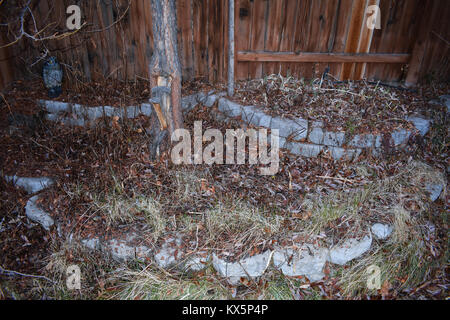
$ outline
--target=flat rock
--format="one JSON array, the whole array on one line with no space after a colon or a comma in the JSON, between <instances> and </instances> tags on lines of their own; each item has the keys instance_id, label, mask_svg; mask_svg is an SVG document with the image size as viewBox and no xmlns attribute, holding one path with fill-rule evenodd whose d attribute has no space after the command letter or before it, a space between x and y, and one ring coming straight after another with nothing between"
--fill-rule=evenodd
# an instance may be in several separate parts
<instances>
[{"instance_id":1,"label":"flat rock","mask_svg":"<svg viewBox=\"0 0 450 320\"><path fill-rule=\"evenodd\" d=\"M198 94L193 94L188 96L182 97L181 101L181 105L183 112L188 112L194 108L198 103Z\"/></svg>"},{"instance_id":2,"label":"flat rock","mask_svg":"<svg viewBox=\"0 0 450 320\"><path fill-rule=\"evenodd\" d=\"M223 277L226 278L229 283L233 285L238 285L240 282L240 278L246 278L250 277L251 279L262 276L269 265L272 255L272 251L269 250L261 254L246 258L238 262L230 263L218 258L214 253L212 261L214 269Z\"/></svg>"},{"instance_id":3,"label":"flat rock","mask_svg":"<svg viewBox=\"0 0 450 320\"><path fill-rule=\"evenodd\" d=\"M286 138L291 136L293 140L300 141L307 138L308 132L308 122L303 119L290 119L278 117L274 117L271 119L270 128L279 130L279 135ZM262 126L266 126L261 124L260 124Z\"/></svg>"},{"instance_id":4,"label":"flat rock","mask_svg":"<svg viewBox=\"0 0 450 320\"><path fill-rule=\"evenodd\" d=\"M329 147L328 150L330 150L332 158L336 160L346 159L347 160L351 160L359 156L361 152L361 149L353 149L337 147Z\"/></svg>"},{"instance_id":5,"label":"flat rock","mask_svg":"<svg viewBox=\"0 0 450 320\"><path fill-rule=\"evenodd\" d=\"M431 104L443 105L447 107L447 112L450 112L450 95L442 95L444 96L440 96L439 99L435 99L430 101Z\"/></svg>"},{"instance_id":6,"label":"flat rock","mask_svg":"<svg viewBox=\"0 0 450 320\"><path fill-rule=\"evenodd\" d=\"M179 263L183 255L182 249L181 248L182 240L181 236L177 235L179 236L169 238L169 239L165 240L158 252L154 255L154 259L158 266L162 268L169 268Z\"/></svg>"},{"instance_id":7,"label":"flat rock","mask_svg":"<svg viewBox=\"0 0 450 320\"><path fill-rule=\"evenodd\" d=\"M28 201L25 207L25 213L27 217L31 220L40 224L44 229L48 231L53 224L54 226L54 221L51 217L50 214L43 210L38 206L37 201L40 197L37 195L32 197L28 200Z\"/></svg>"},{"instance_id":8,"label":"flat rock","mask_svg":"<svg viewBox=\"0 0 450 320\"><path fill-rule=\"evenodd\" d=\"M444 188L444 186L440 184L429 184L426 186L426 190L430 193L430 198L433 202L437 200L440 196Z\"/></svg>"},{"instance_id":9,"label":"flat rock","mask_svg":"<svg viewBox=\"0 0 450 320\"><path fill-rule=\"evenodd\" d=\"M338 147L342 146L345 140L345 132L334 132L326 131L324 134L323 140L323 144L329 146L334 146Z\"/></svg>"},{"instance_id":10,"label":"flat rock","mask_svg":"<svg viewBox=\"0 0 450 320\"><path fill-rule=\"evenodd\" d=\"M348 144L350 147L359 148L370 148L374 146L375 137L371 134L363 134L359 135L355 135L352 139Z\"/></svg>"},{"instance_id":11,"label":"flat rock","mask_svg":"<svg viewBox=\"0 0 450 320\"><path fill-rule=\"evenodd\" d=\"M407 116L407 121L412 122L413 124L419 132L420 132L421 136L425 136L428 131L429 131L431 120L416 116L409 116L408 118Z\"/></svg>"},{"instance_id":12,"label":"flat rock","mask_svg":"<svg viewBox=\"0 0 450 320\"><path fill-rule=\"evenodd\" d=\"M390 225L378 223L376 223L372 225L371 230L373 235L378 239L383 240L388 238L392 233L393 229Z\"/></svg>"},{"instance_id":13,"label":"flat rock","mask_svg":"<svg viewBox=\"0 0 450 320\"><path fill-rule=\"evenodd\" d=\"M308 141L313 143L316 144L323 144L324 134L323 129L318 127L313 127L310 132L308 137Z\"/></svg>"},{"instance_id":14,"label":"flat rock","mask_svg":"<svg viewBox=\"0 0 450 320\"><path fill-rule=\"evenodd\" d=\"M287 143L286 144L286 148L293 154L302 156L307 157L317 157L319 154L324 148L323 146L313 144L299 143L293 142L289 142Z\"/></svg>"},{"instance_id":15,"label":"flat rock","mask_svg":"<svg viewBox=\"0 0 450 320\"><path fill-rule=\"evenodd\" d=\"M44 107L47 112L51 113L55 113L66 112L70 111L70 104L65 102L56 101L48 100L40 100L39 99L38 104Z\"/></svg>"},{"instance_id":16,"label":"flat rock","mask_svg":"<svg viewBox=\"0 0 450 320\"><path fill-rule=\"evenodd\" d=\"M83 239L80 241L83 246L92 250L100 250L101 248L101 243L99 238L97 237L93 237L95 238L89 238Z\"/></svg>"},{"instance_id":17,"label":"flat rock","mask_svg":"<svg viewBox=\"0 0 450 320\"><path fill-rule=\"evenodd\" d=\"M144 245L135 245L134 243L136 242L137 236L135 233L129 233L125 239L112 239L103 244L102 245L102 251L111 253L113 258L118 261L127 261L137 259L143 260L150 257L152 252L151 248Z\"/></svg>"},{"instance_id":18,"label":"flat rock","mask_svg":"<svg viewBox=\"0 0 450 320\"><path fill-rule=\"evenodd\" d=\"M195 272L201 271L202 270L206 268L210 259L210 255L205 252L198 252L187 258L184 264L184 270Z\"/></svg>"},{"instance_id":19,"label":"flat rock","mask_svg":"<svg viewBox=\"0 0 450 320\"><path fill-rule=\"evenodd\" d=\"M329 261L334 264L343 265L352 260L359 257L369 250L371 246L372 240L371 235L368 235L363 238L359 240L355 239L350 239L346 240L343 244L338 245L330 249Z\"/></svg>"},{"instance_id":20,"label":"flat rock","mask_svg":"<svg viewBox=\"0 0 450 320\"><path fill-rule=\"evenodd\" d=\"M54 183L53 179L46 177L28 177L8 176L4 176L4 177L7 182L11 182L16 186L23 188L27 193L32 194L40 191L50 186Z\"/></svg>"},{"instance_id":21,"label":"flat rock","mask_svg":"<svg viewBox=\"0 0 450 320\"><path fill-rule=\"evenodd\" d=\"M312 283L321 280L324 276L323 269L329 254L328 248L319 248L309 244L305 244L300 248L296 250L289 248L276 249L273 256L273 260L275 268L280 269L284 275L293 277L298 276L306 276Z\"/></svg>"},{"instance_id":22,"label":"flat rock","mask_svg":"<svg viewBox=\"0 0 450 320\"><path fill-rule=\"evenodd\" d=\"M236 117L241 116L242 112L242 106L234 102L228 100L224 98L220 98L219 101L218 106L218 110L226 115L230 117Z\"/></svg>"},{"instance_id":23,"label":"flat rock","mask_svg":"<svg viewBox=\"0 0 450 320\"><path fill-rule=\"evenodd\" d=\"M407 143L411 135L411 132L408 130L403 129L399 129L391 133L391 141L394 146L398 146Z\"/></svg>"}]
</instances>

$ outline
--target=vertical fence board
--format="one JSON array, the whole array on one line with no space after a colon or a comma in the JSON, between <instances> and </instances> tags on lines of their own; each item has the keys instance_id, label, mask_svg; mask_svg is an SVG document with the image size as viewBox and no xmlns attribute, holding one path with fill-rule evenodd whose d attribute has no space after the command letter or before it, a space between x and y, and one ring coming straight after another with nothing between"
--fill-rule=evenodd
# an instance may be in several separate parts
<instances>
[{"instance_id":1,"label":"vertical fence board","mask_svg":"<svg viewBox=\"0 0 450 320\"><path fill-rule=\"evenodd\" d=\"M421 46L422 56L410 66L417 79L433 72L436 76L449 78L449 47L450 31L448 27L450 8L445 0L235 0L236 51L326 52L335 53L349 52L390 53L413 53L416 47L418 35L425 28ZM112 1L94 0L90 1L79 1L84 21L90 23L88 28L68 38L48 41L45 47L64 64L68 82L77 81L84 76L95 81L110 78L129 80L148 76L148 65L153 47L150 0L116 0ZM228 0L177 0L177 6L179 50L184 80L202 77L212 81L226 81L228 38L227 28L228 22ZM236 79L260 78L270 73L290 74L300 78L318 77L328 65L333 77L356 79L362 78L397 81L405 77L405 68L401 65L391 65L376 63L359 64L345 63L314 63L242 62L236 61ZM43 44L24 38L18 44L6 49L0 49L2 72L0 79L2 87L12 80L22 77L40 77L42 63L39 59ZM32 0L34 16L40 29L51 23L55 24L58 32L66 31L65 20L67 16L65 10L73 1ZM381 10L381 30L367 31L366 24L367 16L364 11L367 5L378 3ZM15 36L6 34L6 27L0 27L4 43L10 42ZM422 18L431 20L428 25L421 24ZM130 3L128 13L123 14Z\"/></svg>"}]
</instances>

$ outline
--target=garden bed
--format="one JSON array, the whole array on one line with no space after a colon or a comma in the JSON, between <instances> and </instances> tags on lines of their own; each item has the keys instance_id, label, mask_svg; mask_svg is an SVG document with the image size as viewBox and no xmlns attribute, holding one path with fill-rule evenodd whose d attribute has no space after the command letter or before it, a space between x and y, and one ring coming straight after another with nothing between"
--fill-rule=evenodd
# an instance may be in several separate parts
<instances>
[{"instance_id":1,"label":"garden bed","mask_svg":"<svg viewBox=\"0 0 450 320\"><path fill-rule=\"evenodd\" d=\"M73 127L44 119L33 131L20 130L2 135L0 155L4 174L31 177L45 176L54 178L55 183L40 193L38 205L48 212L59 228L51 227L49 232L42 235L59 242L72 233L72 239L87 240L78 244L95 250L77 256L74 243L67 243L52 255L52 264L45 269L64 274L63 262L70 265L74 261L87 261L100 250L131 263L143 257L146 273L135 273L131 270L114 275L116 280L101 278L115 295L132 298L150 292L141 278L144 274L173 287L161 288L164 292L177 286L172 279L188 279L183 267L193 260L203 270L194 272L193 281L209 283L208 288L225 295L255 298L259 295L273 297L263 284L274 285L282 279L283 286L291 286L290 281L299 281L306 291L315 294L314 280L325 290L318 295L339 297L361 294L376 296L381 292L368 292L358 280L365 268L353 269L380 258L385 271L392 274L387 280L395 289L382 294L389 296L406 295L409 287L417 284L423 274L417 273L402 286L404 274L391 271L397 261L407 267L413 252L424 261L431 257L441 257L445 251L437 231L429 234L427 220L432 211L434 229L442 230L440 214L428 198L427 184L436 170L407 160L411 156L424 160L433 153L431 144L419 149L400 149L381 158L368 158L358 162L336 161L330 157L307 158L283 150L280 155L280 170L275 176L261 176L256 165L173 166L166 157L155 163L148 159L147 115L143 114L117 119L113 125L112 113L105 122L103 116L94 120L102 122L101 126ZM217 128L222 131L243 126L242 116L224 118L216 115L230 113L228 98L208 92L199 95L195 92L183 98L186 128L192 131L194 121L202 120L204 128ZM339 267L336 251L348 238L361 241L359 254ZM310 257L318 257L316 272L299 268L307 262L295 254L300 249L313 253ZM371 229L375 223L397 227L389 239L377 239ZM20 192L19 200L4 198L9 207L16 207L23 217L30 196ZM397 250L409 237L413 237L412 245L390 257L382 250ZM254 260L257 267L249 278L238 264L248 266ZM69 117L77 118L75 108L61 113L59 120ZM417 232L427 235L426 247L418 241ZM352 267L347 280L340 277L340 271ZM442 168L445 163L436 155L433 165ZM418 220L401 224L408 214ZM19 268L9 259L3 267ZM5 184L4 194L12 193L10 184ZM115 110L120 116L125 114L124 107ZM144 286L133 292L132 284ZM295 261L293 270L286 262ZM370 244L365 237L373 233ZM40 228L39 224L32 224L30 228ZM231 278L232 286L223 279ZM9 224L12 217L6 216Z\"/></svg>"}]
</instances>

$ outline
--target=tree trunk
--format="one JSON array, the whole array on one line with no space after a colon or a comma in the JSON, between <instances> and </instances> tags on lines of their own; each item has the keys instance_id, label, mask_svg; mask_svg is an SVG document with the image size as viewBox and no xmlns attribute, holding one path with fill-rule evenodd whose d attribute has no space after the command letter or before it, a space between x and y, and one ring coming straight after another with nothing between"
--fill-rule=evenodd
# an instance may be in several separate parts
<instances>
[{"instance_id":1,"label":"tree trunk","mask_svg":"<svg viewBox=\"0 0 450 320\"><path fill-rule=\"evenodd\" d=\"M152 23L154 43L153 54L149 67L150 82L152 97L150 101L153 105L157 118L155 116L152 131L153 139L150 148L152 158L156 158L163 148L169 148L171 135L175 130L183 127L183 118L181 110L181 68L178 54L177 43L177 25L175 0L151 0L152 19Z\"/></svg>"}]
</instances>

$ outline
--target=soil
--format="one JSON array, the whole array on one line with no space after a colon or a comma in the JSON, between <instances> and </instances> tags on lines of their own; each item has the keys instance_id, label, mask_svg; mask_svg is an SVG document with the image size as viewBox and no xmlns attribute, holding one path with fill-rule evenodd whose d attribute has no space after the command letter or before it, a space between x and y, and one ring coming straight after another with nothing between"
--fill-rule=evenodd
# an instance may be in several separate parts
<instances>
[{"instance_id":1,"label":"soil","mask_svg":"<svg viewBox=\"0 0 450 320\"><path fill-rule=\"evenodd\" d=\"M300 205L305 196L311 192L326 195L334 191L364 186L371 181L394 175L413 156L445 171L449 164L446 141L447 122L445 110L441 107L427 105L424 101L444 93L445 87L423 87L421 95L395 91L397 108L390 108L386 115L379 115L375 122L377 126L391 119L403 116L407 112L425 107L435 122L430 134L424 140L410 146L409 151L388 155L383 160L371 159L365 163L371 174L364 177L358 172L358 164L334 161L328 158L307 159L294 157L286 152L281 154L279 175L267 177L260 176L256 166L246 165L196 166L194 171L206 180L205 187L201 186L197 196L183 203L177 201L173 176L174 168L164 156L160 162L153 163L149 160L148 149L149 138L144 129L148 124L148 118L140 117L117 127L85 128L69 128L45 121L34 130L24 130L11 135L6 130L8 126L7 115L11 113L36 114L39 110L35 99L45 99L46 93L38 82L16 82L0 101L0 162L3 174L16 174L20 176L54 176L58 182L44 193L42 205L57 219L81 235L90 235L97 233L119 234L123 229L109 228L105 216L99 215L93 219L90 211L86 211L92 201L87 195L102 192L110 192L117 187L116 179L122 182L122 188L126 194L154 194L167 200L164 210L168 215L177 217L204 210L213 206L217 201L230 194L257 206L282 215L294 215L292 219L304 217ZM1 180L0 233L1 252L0 262L1 268L29 274L41 273L50 250L51 237L56 237L55 230L48 234L40 227L30 223L24 214L24 208L29 196ZM61 99L87 105L130 105L149 99L144 82L122 87L118 84L93 84L94 96L91 89L67 91ZM313 96L307 93L303 102L289 106L281 104L279 109L265 108L275 116L286 113L344 126L350 117L325 107L322 111L319 101L311 105ZM192 131L194 121L203 119L203 128L220 128L223 132L229 128L213 119L207 107L197 106L185 119L185 126ZM184 84L184 94L213 89L223 91L223 85L214 87L206 83L195 82ZM245 104L253 104L261 100L261 92L245 92L239 89L236 99ZM69 195L66 187L80 185L85 189L79 196ZM384 109L376 105L383 102L372 96L373 107L370 116ZM253 253L259 252L271 244L255 243ZM365 103L358 98L350 105L360 114L357 108ZM446 203L439 202L436 215L448 205L448 198ZM324 102L332 100L334 91L323 95ZM284 96L270 96L269 102L282 101ZM444 274L430 280L442 283ZM236 257L242 255L244 251L235 250ZM413 293L427 296L426 291ZM229 239L223 239L225 250ZM371 126L358 124L363 129ZM340 232L331 227L329 232ZM400 106L408 106L405 112ZM328 112L333 115L330 122ZM388 129L390 124L380 128Z\"/></svg>"}]
</instances>

